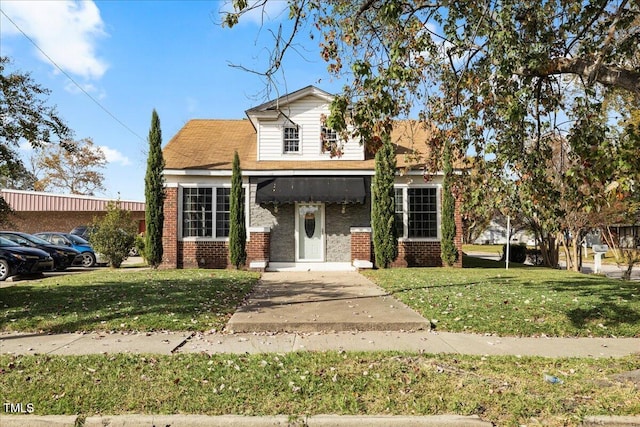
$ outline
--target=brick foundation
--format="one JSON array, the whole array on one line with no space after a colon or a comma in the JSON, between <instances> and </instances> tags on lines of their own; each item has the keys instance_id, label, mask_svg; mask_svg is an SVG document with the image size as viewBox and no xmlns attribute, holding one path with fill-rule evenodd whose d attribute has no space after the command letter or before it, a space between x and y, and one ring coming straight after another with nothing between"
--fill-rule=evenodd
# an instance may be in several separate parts
<instances>
[{"instance_id":1,"label":"brick foundation","mask_svg":"<svg viewBox=\"0 0 640 427\"><path fill-rule=\"evenodd\" d=\"M393 267L438 267L442 266L441 253L441 246L439 241L432 242L430 241L398 241L398 256L395 261L390 265Z\"/></svg>"},{"instance_id":2,"label":"brick foundation","mask_svg":"<svg viewBox=\"0 0 640 427\"><path fill-rule=\"evenodd\" d=\"M224 241L186 241L182 242L178 242L178 259L177 268L215 268L222 269L232 267L229 260L228 242Z\"/></svg>"}]
</instances>

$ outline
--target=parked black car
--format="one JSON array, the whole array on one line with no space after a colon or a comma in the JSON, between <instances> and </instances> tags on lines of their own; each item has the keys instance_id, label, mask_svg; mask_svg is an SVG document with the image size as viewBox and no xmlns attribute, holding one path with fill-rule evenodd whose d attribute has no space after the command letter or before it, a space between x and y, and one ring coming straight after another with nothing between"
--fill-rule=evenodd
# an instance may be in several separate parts
<instances>
[{"instance_id":1,"label":"parked black car","mask_svg":"<svg viewBox=\"0 0 640 427\"><path fill-rule=\"evenodd\" d=\"M20 246L40 249L46 252L53 258L54 264L54 269L61 271L73 265L82 265L82 258L80 252L70 247L55 245L37 237L26 233L11 231L0 231L0 236L14 242Z\"/></svg>"},{"instance_id":2,"label":"parked black car","mask_svg":"<svg viewBox=\"0 0 640 427\"><path fill-rule=\"evenodd\" d=\"M0 237L0 281L3 281L9 277L22 274L34 274L52 270L54 265L52 257L46 252L42 250L33 248L19 246L14 242Z\"/></svg>"}]
</instances>

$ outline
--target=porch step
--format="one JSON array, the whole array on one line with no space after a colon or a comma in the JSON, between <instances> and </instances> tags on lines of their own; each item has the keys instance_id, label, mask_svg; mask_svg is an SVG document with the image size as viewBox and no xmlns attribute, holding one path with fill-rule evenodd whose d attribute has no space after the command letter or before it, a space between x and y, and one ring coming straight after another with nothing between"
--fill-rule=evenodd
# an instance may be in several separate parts
<instances>
[{"instance_id":1,"label":"porch step","mask_svg":"<svg viewBox=\"0 0 640 427\"><path fill-rule=\"evenodd\" d=\"M271 262L266 266L266 271L277 272L296 272L319 271L333 272L346 271L355 271L355 267L349 263L345 262Z\"/></svg>"}]
</instances>

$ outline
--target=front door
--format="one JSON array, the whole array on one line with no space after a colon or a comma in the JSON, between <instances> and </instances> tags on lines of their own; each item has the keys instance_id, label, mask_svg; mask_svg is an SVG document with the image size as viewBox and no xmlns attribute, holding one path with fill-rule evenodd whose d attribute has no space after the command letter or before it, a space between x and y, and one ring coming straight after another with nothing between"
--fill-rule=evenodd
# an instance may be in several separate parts
<instances>
[{"instance_id":1,"label":"front door","mask_svg":"<svg viewBox=\"0 0 640 427\"><path fill-rule=\"evenodd\" d=\"M296 261L304 262L311 261L324 261L324 204L296 204Z\"/></svg>"}]
</instances>

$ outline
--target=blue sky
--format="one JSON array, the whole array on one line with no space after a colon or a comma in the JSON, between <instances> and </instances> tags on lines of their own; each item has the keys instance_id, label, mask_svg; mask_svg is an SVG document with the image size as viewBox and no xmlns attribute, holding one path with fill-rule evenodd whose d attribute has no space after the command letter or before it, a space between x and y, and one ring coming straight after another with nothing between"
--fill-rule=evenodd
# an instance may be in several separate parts
<instances>
[{"instance_id":1,"label":"blue sky","mask_svg":"<svg viewBox=\"0 0 640 427\"><path fill-rule=\"evenodd\" d=\"M76 139L90 138L105 151L109 164L104 171L106 192L97 196L143 201L147 143L152 108L160 115L164 146L189 119L200 118L242 119L246 109L264 102L265 83L259 76L230 67L230 63L241 64L249 68L264 69L267 59L265 48L270 45L271 35L260 25L259 14L249 16L233 29L221 27L219 10L228 6L225 1L50 1L0 0L0 9L58 65L52 64L4 15L0 14L0 55L8 56L14 61L10 68L30 73L37 83L52 91L49 101L74 131ZM330 92L338 92L344 82L331 78L317 52L318 39L310 41L306 31L298 49L304 56L291 52L285 65L280 87L283 92L293 91L312 84ZM285 1L272 1L268 12L271 26L286 20ZM25 157L30 153L25 147L21 151Z\"/></svg>"}]
</instances>

